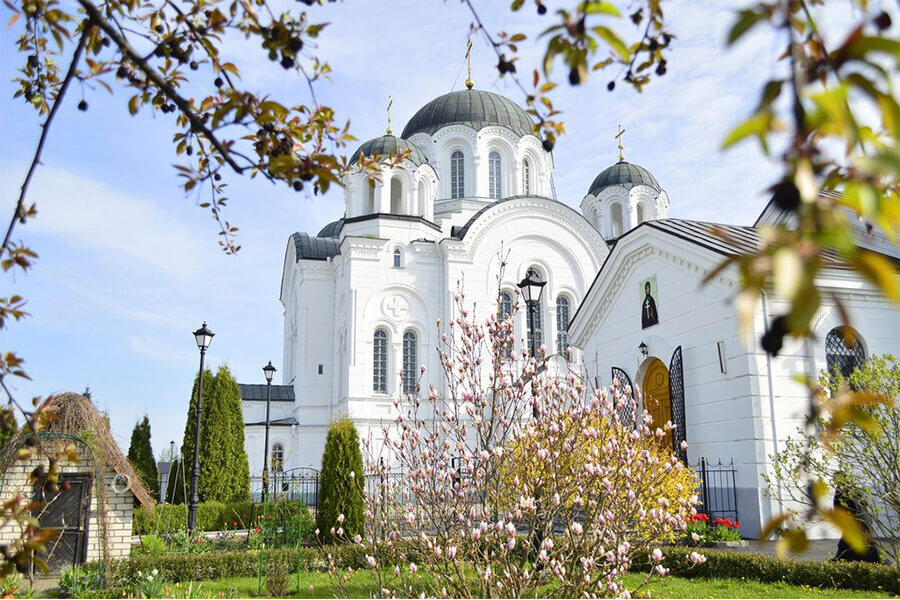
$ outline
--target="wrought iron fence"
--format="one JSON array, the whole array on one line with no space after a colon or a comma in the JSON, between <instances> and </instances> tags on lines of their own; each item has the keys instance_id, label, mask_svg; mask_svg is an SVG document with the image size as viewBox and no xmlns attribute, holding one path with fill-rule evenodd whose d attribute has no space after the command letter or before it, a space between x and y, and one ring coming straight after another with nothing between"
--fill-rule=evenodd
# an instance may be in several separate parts
<instances>
[{"instance_id":1,"label":"wrought iron fence","mask_svg":"<svg viewBox=\"0 0 900 600\"><path fill-rule=\"evenodd\" d=\"M319 499L319 473L317 469L303 467L282 471L273 472L269 477L268 486L262 476L251 477L251 502L260 502L266 499L271 501L282 500L302 501L306 506L312 508L317 507Z\"/></svg>"},{"instance_id":2,"label":"wrought iron fence","mask_svg":"<svg viewBox=\"0 0 900 600\"><path fill-rule=\"evenodd\" d=\"M701 457L699 461L692 466L697 473L701 480L700 491L700 506L697 511L707 514L711 520L725 518L735 521L739 520L736 487L736 470L732 459L727 464L718 459L715 465L708 461L705 457Z\"/></svg>"}]
</instances>

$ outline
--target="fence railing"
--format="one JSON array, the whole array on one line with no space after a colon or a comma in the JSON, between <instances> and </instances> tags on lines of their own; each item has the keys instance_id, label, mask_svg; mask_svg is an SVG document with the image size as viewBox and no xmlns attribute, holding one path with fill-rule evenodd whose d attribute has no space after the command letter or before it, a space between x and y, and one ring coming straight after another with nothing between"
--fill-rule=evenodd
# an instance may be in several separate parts
<instances>
[{"instance_id":1,"label":"fence railing","mask_svg":"<svg viewBox=\"0 0 900 600\"><path fill-rule=\"evenodd\" d=\"M739 520L736 487L736 470L732 459L726 464L719 459L715 464L708 461L705 457L701 457L699 461L692 466L697 473L701 480L700 491L700 505L697 510L708 515L711 520L725 518L735 521Z\"/></svg>"}]
</instances>

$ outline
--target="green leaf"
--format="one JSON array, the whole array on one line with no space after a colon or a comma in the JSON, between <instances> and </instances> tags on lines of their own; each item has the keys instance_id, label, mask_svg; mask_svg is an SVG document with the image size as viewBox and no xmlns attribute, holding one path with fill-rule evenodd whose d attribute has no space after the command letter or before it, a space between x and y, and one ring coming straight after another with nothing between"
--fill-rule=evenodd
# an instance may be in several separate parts
<instances>
[{"instance_id":1,"label":"green leaf","mask_svg":"<svg viewBox=\"0 0 900 600\"><path fill-rule=\"evenodd\" d=\"M128 107L130 115L135 115L138 111L140 99L139 95L135 95L129 100Z\"/></svg>"},{"instance_id":2,"label":"green leaf","mask_svg":"<svg viewBox=\"0 0 900 600\"><path fill-rule=\"evenodd\" d=\"M589 2L584 8L585 14L600 14L612 16L621 16L621 14L616 6L608 2L602 1Z\"/></svg>"},{"instance_id":3,"label":"green leaf","mask_svg":"<svg viewBox=\"0 0 900 600\"><path fill-rule=\"evenodd\" d=\"M736 126L726 137L721 148L726 149L750 136L757 136L767 153L769 151L765 140L767 135L770 130L771 115L766 112L757 112L748 119Z\"/></svg>"},{"instance_id":4,"label":"green leaf","mask_svg":"<svg viewBox=\"0 0 900 600\"><path fill-rule=\"evenodd\" d=\"M840 507L836 507L830 511L823 511L822 516L828 521L835 525L842 532L842 537L851 547L857 553L862 554L866 552L867 546L865 537L858 523L851 513L845 509Z\"/></svg>"},{"instance_id":5,"label":"green leaf","mask_svg":"<svg viewBox=\"0 0 900 600\"><path fill-rule=\"evenodd\" d=\"M620 37L610 28L603 26L596 26L591 29L596 35L602 39L618 54L621 59L626 61L630 59L630 53L627 47Z\"/></svg>"},{"instance_id":6,"label":"green leaf","mask_svg":"<svg viewBox=\"0 0 900 600\"><path fill-rule=\"evenodd\" d=\"M727 43L729 46L733 44L763 19L764 15L752 10L742 10L739 14L738 18L732 26L727 37Z\"/></svg>"},{"instance_id":7,"label":"green leaf","mask_svg":"<svg viewBox=\"0 0 900 600\"><path fill-rule=\"evenodd\" d=\"M878 287L881 292L890 300L894 302L900 302L900 283L898 283L898 274L892 262L882 255L864 250L859 252L852 262L854 268Z\"/></svg>"}]
</instances>

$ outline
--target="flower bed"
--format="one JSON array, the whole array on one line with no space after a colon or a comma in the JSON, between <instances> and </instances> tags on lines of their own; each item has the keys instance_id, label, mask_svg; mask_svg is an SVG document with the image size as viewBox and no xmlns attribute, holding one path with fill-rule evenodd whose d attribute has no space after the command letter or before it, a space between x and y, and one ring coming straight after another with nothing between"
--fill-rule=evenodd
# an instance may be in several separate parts
<instances>
[{"instance_id":1,"label":"flower bed","mask_svg":"<svg viewBox=\"0 0 900 600\"><path fill-rule=\"evenodd\" d=\"M741 542L740 522L724 518L711 519L707 514L699 513L691 517L684 540L686 544L700 546L715 542Z\"/></svg>"}]
</instances>

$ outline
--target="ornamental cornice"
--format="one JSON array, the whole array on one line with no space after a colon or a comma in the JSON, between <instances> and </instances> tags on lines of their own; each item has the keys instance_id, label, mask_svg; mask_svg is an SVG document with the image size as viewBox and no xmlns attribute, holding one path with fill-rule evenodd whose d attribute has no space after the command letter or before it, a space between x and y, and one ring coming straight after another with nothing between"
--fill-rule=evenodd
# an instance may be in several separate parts
<instances>
[{"instance_id":1,"label":"ornamental cornice","mask_svg":"<svg viewBox=\"0 0 900 600\"><path fill-rule=\"evenodd\" d=\"M709 265L703 265L679 253L653 245L650 240L639 247L631 251L621 260L613 273L609 278L603 294L598 302L587 305L592 292L589 288L588 296L583 304L583 309L591 311L591 316L581 336L582 344L598 329L605 319L613 303L631 274L632 268L638 263L654 255L659 257L695 274L701 279L710 271ZM732 288L736 286L735 280L721 273L712 280L723 287Z\"/></svg>"},{"instance_id":2,"label":"ornamental cornice","mask_svg":"<svg viewBox=\"0 0 900 600\"><path fill-rule=\"evenodd\" d=\"M341 253L354 258L373 259L378 260L380 254L389 240L381 238L346 237L344 242L347 251Z\"/></svg>"},{"instance_id":3,"label":"ornamental cornice","mask_svg":"<svg viewBox=\"0 0 900 600\"><path fill-rule=\"evenodd\" d=\"M435 132L433 136L433 141L437 143L449 137L455 136L461 136L466 138L473 142L477 142L477 136L478 132L473 128L463 125L449 125Z\"/></svg>"},{"instance_id":4,"label":"ornamental cornice","mask_svg":"<svg viewBox=\"0 0 900 600\"><path fill-rule=\"evenodd\" d=\"M505 127L499 126L488 126L479 130L477 136L479 140L483 140L491 136L498 136L510 142L514 148L515 148L520 138L520 136Z\"/></svg>"},{"instance_id":5,"label":"ornamental cornice","mask_svg":"<svg viewBox=\"0 0 900 600\"><path fill-rule=\"evenodd\" d=\"M575 230L576 234L582 239L592 252L597 265L600 265L609 252L599 233L583 216L566 205L555 201L546 200L542 201L532 198L523 198L510 201L500 202L491 207L474 222L467 232L464 240L470 260L474 258L474 250L480 245L492 224L498 221L510 218L511 214L524 212L526 216L544 218Z\"/></svg>"}]
</instances>

